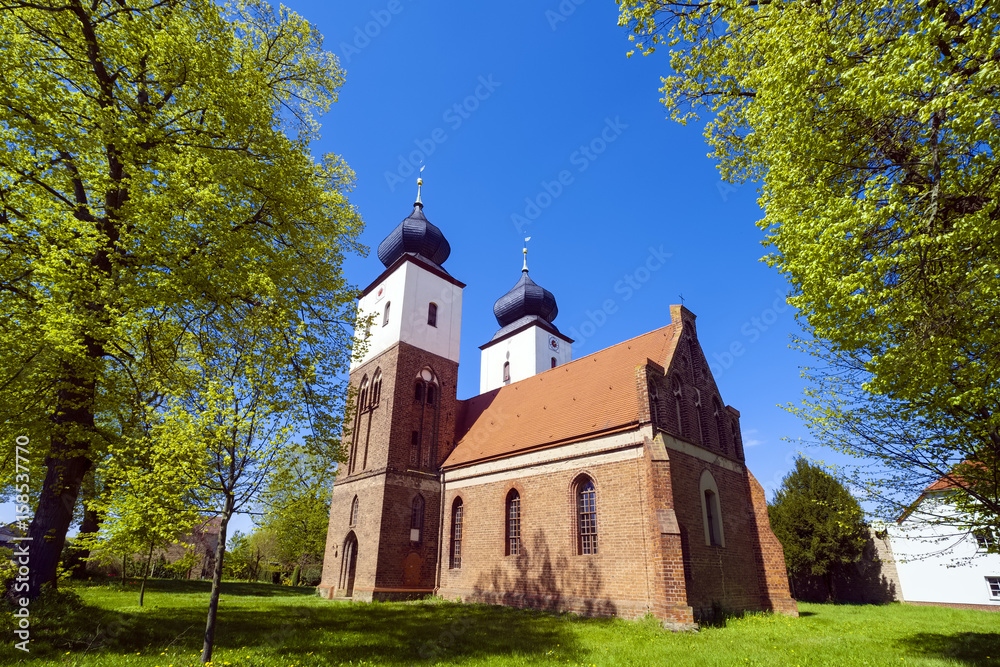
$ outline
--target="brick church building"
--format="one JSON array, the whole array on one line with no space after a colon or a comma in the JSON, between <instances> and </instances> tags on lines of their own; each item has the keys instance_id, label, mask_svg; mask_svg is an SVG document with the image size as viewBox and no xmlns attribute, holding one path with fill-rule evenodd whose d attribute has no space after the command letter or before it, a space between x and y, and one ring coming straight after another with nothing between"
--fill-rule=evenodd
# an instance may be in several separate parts
<instances>
[{"instance_id":1,"label":"brick church building","mask_svg":"<svg viewBox=\"0 0 1000 667\"><path fill-rule=\"evenodd\" d=\"M738 411L723 402L698 342L694 315L682 306L670 306L670 322L661 328L574 361L571 340L552 323L558 313L554 295L531 281L526 262L519 281L493 306L500 330L481 347L481 394L467 400L456 399L463 284L443 268L451 249L442 232L425 218L419 194L414 209L378 246L378 256L387 269L361 293L359 311L374 317L363 357L352 364L349 380L357 395L345 436L350 458L335 480L320 595L366 601L413 598L435 593L447 598L632 618L651 613L671 627L686 628L717 610L771 610L798 615L787 584L782 548L770 528L763 489L745 466Z\"/></svg>"}]
</instances>

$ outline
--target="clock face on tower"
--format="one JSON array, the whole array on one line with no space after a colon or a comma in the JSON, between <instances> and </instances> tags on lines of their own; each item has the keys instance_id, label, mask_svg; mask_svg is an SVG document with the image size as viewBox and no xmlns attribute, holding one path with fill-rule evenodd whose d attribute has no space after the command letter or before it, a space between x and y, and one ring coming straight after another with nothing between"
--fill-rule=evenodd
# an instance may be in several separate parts
<instances>
[{"instance_id":1,"label":"clock face on tower","mask_svg":"<svg viewBox=\"0 0 1000 667\"><path fill-rule=\"evenodd\" d=\"M550 336L548 342L549 348L554 351L557 351L559 348L559 342L554 336Z\"/></svg>"}]
</instances>

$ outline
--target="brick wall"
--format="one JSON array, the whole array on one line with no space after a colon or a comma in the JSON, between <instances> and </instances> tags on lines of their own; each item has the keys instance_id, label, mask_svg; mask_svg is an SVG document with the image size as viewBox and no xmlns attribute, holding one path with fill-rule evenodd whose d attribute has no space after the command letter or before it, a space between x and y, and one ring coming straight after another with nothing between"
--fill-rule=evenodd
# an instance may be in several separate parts
<instances>
[{"instance_id":1,"label":"brick wall","mask_svg":"<svg viewBox=\"0 0 1000 667\"><path fill-rule=\"evenodd\" d=\"M400 342L353 371L349 380L356 393L364 377L371 379L380 371L383 380L377 405L356 410L349 430L345 434L351 459L336 481L332 495L329 530L320 593L327 597L345 594L344 545L352 534L358 541L354 598L361 600L403 598L432 593L434 587L440 505L439 465L453 448L456 411L457 363ZM419 494L424 500L423 529L418 542L411 541L410 527L414 497ZM436 379L433 399L430 403L425 390L418 401L414 387L421 371L429 367ZM360 505L357 525L350 526L350 508L356 495ZM419 434L415 457L413 431Z\"/></svg>"}]
</instances>

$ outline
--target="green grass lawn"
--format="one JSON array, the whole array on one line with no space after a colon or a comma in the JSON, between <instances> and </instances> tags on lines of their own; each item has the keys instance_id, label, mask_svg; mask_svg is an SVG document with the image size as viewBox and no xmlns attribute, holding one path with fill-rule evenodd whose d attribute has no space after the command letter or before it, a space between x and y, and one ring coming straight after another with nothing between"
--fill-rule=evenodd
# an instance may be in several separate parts
<instances>
[{"instance_id":1,"label":"green grass lawn","mask_svg":"<svg viewBox=\"0 0 1000 667\"><path fill-rule=\"evenodd\" d=\"M1000 613L900 605L868 606L800 604L800 619L760 614L729 620L723 627L707 627L694 634L663 631L654 620L632 621L597 619L432 600L412 603L355 604L320 600L310 589L230 582L223 587L214 664L238 667L447 664L478 665L641 665L680 664L715 665L1000 665ZM152 581L147 588L145 607L138 607L138 585L75 585L83 604L69 609L33 609L31 655L15 650L8 624L0 660L5 664L185 667L198 664L209 592L208 582Z\"/></svg>"}]
</instances>

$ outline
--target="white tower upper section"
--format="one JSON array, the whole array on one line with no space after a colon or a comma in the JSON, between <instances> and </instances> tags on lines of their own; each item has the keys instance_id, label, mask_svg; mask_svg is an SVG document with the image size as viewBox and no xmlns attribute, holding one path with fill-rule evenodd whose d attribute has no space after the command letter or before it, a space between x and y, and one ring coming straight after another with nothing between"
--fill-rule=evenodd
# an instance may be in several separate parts
<instances>
[{"instance_id":1,"label":"white tower upper section","mask_svg":"<svg viewBox=\"0 0 1000 667\"><path fill-rule=\"evenodd\" d=\"M423 180L418 178L418 192L413 212L398 225L379 245L377 255L387 269L363 293L359 301L359 316L372 320L366 330L359 328L355 335L359 341L368 340L362 356L351 363L352 370L399 342L404 342L458 363L459 354L463 284L441 267L450 254L450 247L442 232L425 218L419 189Z\"/></svg>"},{"instance_id":2,"label":"white tower upper section","mask_svg":"<svg viewBox=\"0 0 1000 667\"><path fill-rule=\"evenodd\" d=\"M572 340L558 333L553 333L536 324L531 324L507 337L495 340L481 347L481 375L480 394L501 386L524 379L572 360L571 348Z\"/></svg>"},{"instance_id":3,"label":"white tower upper section","mask_svg":"<svg viewBox=\"0 0 1000 667\"><path fill-rule=\"evenodd\" d=\"M486 345L481 346L481 373L480 392L484 393L509 383L518 381L570 361L572 340L561 333L552 323L558 312L554 296L533 282L528 274L526 246L523 252L525 257L521 278L515 286L494 304L494 313L501 328Z\"/></svg>"},{"instance_id":4,"label":"white tower upper section","mask_svg":"<svg viewBox=\"0 0 1000 667\"><path fill-rule=\"evenodd\" d=\"M352 370L399 342L404 342L458 363L459 357L463 284L438 269L415 258L405 257L399 260L398 265L385 272L365 291L359 302L359 314L363 317L372 315L367 348L362 358L351 363Z\"/></svg>"}]
</instances>

